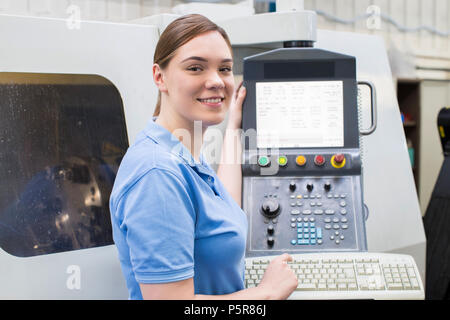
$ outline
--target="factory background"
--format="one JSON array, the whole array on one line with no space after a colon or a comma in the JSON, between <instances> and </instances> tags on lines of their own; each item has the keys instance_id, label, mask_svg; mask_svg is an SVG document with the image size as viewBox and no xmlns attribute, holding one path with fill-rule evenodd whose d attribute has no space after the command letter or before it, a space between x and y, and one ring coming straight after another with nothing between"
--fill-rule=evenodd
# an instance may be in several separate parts
<instances>
[{"instance_id":1,"label":"factory background","mask_svg":"<svg viewBox=\"0 0 450 320\"><path fill-rule=\"evenodd\" d=\"M317 12L317 25L318 29L374 34L384 38L389 57L394 84L397 90L400 108L404 119L404 126L422 214L425 212L442 163L443 157L436 124L437 113L443 106L450 105L450 40L449 36L450 24L450 1L445 0L304 0L305 10L313 10ZM256 13L274 11L274 1L265 0L197 1L159 0L0 0L0 14L24 15L57 18L68 18L77 9L81 20L125 22L157 14L179 12L183 5L189 3L216 3L242 5L242 9L253 6Z\"/></svg>"}]
</instances>

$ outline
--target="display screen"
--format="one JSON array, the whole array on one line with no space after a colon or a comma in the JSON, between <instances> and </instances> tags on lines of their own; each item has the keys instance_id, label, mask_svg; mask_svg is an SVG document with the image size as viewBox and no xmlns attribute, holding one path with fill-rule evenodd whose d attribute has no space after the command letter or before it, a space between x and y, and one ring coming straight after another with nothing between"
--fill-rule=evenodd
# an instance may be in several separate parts
<instances>
[{"instance_id":1,"label":"display screen","mask_svg":"<svg viewBox=\"0 0 450 320\"><path fill-rule=\"evenodd\" d=\"M256 100L257 148L300 148L323 147L344 147L343 100L343 81L290 81L288 82L256 82Z\"/></svg>"}]
</instances>

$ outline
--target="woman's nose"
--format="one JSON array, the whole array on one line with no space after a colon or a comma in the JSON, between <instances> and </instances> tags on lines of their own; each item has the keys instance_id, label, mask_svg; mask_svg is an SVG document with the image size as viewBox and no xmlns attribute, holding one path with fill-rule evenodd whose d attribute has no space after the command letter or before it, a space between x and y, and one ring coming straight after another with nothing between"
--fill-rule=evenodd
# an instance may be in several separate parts
<instances>
[{"instance_id":1,"label":"woman's nose","mask_svg":"<svg viewBox=\"0 0 450 320\"><path fill-rule=\"evenodd\" d=\"M217 72L212 72L208 77L208 78L206 81L205 85L207 89L217 89L224 88L225 85L224 82L220 76Z\"/></svg>"}]
</instances>

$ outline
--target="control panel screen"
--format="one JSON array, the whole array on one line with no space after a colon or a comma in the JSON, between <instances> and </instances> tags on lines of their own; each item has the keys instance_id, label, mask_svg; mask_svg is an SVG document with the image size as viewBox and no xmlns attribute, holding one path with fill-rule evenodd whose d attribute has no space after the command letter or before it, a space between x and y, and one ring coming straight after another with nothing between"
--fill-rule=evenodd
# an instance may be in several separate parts
<instances>
[{"instance_id":1,"label":"control panel screen","mask_svg":"<svg viewBox=\"0 0 450 320\"><path fill-rule=\"evenodd\" d=\"M343 98L343 81L290 81L288 82L256 82L256 104L257 148L297 148L320 147L344 147Z\"/></svg>"}]
</instances>

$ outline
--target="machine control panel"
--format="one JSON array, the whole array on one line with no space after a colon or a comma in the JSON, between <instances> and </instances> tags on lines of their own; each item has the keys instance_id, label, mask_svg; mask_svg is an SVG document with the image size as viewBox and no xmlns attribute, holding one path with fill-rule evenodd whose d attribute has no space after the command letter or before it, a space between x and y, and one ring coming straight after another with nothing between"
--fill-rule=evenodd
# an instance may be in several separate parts
<instances>
[{"instance_id":1,"label":"machine control panel","mask_svg":"<svg viewBox=\"0 0 450 320\"><path fill-rule=\"evenodd\" d=\"M320 250L331 251L353 249L357 249L355 238L359 236L358 231L360 221L355 216L355 206L360 205L354 197L355 181L352 177L332 176L318 177L308 176L303 177L262 178L254 177L251 184L251 189L246 191L251 195L249 205L254 211L250 216L249 249L253 252L261 250L290 250L315 251Z\"/></svg>"},{"instance_id":2,"label":"machine control panel","mask_svg":"<svg viewBox=\"0 0 450 320\"><path fill-rule=\"evenodd\" d=\"M245 132L255 132L255 141L244 145L242 172L243 176L243 188L242 201L249 223L246 257L289 253L306 253L328 251L367 251L364 216L365 210L363 201L361 157L359 147L359 129L357 100L356 63L354 57L312 48L283 48L244 58L244 84L248 92L244 102L242 128Z\"/></svg>"}]
</instances>

